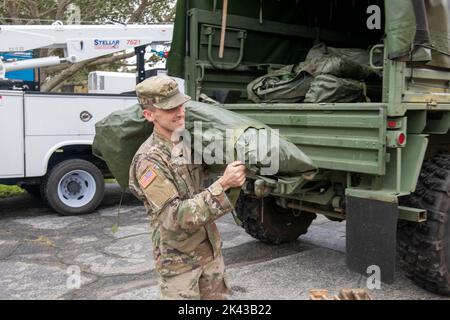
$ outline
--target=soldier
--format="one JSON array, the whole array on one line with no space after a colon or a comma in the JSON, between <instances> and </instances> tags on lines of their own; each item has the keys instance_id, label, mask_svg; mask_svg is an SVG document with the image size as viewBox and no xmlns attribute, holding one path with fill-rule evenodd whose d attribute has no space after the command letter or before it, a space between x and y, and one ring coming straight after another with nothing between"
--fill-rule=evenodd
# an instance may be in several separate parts
<instances>
[{"instance_id":1,"label":"soldier","mask_svg":"<svg viewBox=\"0 0 450 320\"><path fill-rule=\"evenodd\" d=\"M234 210L225 193L226 189L242 186L245 181L245 167L238 161L229 164L220 178L204 190L202 181L205 175L200 165L188 164L180 160L179 154L173 154L174 149L173 132L184 129L185 119L184 104L191 98L179 92L177 82L168 76L157 76L148 79L137 85L136 90L145 118L154 124L153 134L143 143L135 155L130 168L130 187L133 193L144 202L151 221L153 250L156 269L160 277L160 299L228 299L229 290L221 249L222 241L214 220Z\"/></svg>"}]
</instances>

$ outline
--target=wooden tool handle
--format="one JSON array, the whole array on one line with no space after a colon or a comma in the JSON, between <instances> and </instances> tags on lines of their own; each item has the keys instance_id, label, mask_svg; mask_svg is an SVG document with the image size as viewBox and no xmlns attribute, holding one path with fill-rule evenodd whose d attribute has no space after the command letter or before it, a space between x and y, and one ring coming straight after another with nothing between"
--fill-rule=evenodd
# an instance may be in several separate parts
<instances>
[{"instance_id":1,"label":"wooden tool handle","mask_svg":"<svg viewBox=\"0 0 450 320\"><path fill-rule=\"evenodd\" d=\"M227 20L228 0L224 0L223 2L222 17L221 34L220 41L219 54L219 58L223 58L224 52L224 46L226 27Z\"/></svg>"}]
</instances>

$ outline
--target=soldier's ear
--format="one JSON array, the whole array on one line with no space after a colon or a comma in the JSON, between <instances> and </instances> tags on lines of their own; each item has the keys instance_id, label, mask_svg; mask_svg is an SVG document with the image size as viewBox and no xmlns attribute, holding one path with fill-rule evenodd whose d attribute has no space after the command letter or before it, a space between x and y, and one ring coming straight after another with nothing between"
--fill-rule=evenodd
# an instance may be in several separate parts
<instances>
[{"instance_id":1,"label":"soldier's ear","mask_svg":"<svg viewBox=\"0 0 450 320\"><path fill-rule=\"evenodd\" d=\"M143 109L143 115L148 121L153 122L155 121L155 111L150 110L146 109Z\"/></svg>"}]
</instances>

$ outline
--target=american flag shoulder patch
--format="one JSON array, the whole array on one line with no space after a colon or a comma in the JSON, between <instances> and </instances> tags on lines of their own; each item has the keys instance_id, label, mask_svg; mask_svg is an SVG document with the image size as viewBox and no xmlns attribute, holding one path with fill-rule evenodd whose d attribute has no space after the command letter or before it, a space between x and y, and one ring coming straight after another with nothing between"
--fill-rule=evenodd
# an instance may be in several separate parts
<instances>
[{"instance_id":1,"label":"american flag shoulder patch","mask_svg":"<svg viewBox=\"0 0 450 320\"><path fill-rule=\"evenodd\" d=\"M155 166L151 167L149 167L144 173L139 180L139 185L140 183L141 187L145 189L146 188L152 183L157 176L157 174L154 169Z\"/></svg>"}]
</instances>

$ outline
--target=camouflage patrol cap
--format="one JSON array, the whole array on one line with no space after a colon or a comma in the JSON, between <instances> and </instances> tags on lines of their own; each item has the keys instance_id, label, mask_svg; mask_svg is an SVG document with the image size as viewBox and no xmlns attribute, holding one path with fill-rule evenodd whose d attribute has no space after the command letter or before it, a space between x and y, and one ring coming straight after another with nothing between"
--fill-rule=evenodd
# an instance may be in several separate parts
<instances>
[{"instance_id":1,"label":"camouflage patrol cap","mask_svg":"<svg viewBox=\"0 0 450 320\"><path fill-rule=\"evenodd\" d=\"M171 109L183 104L192 98L179 92L177 81L166 75L159 75L147 79L140 83L136 87L136 92L140 104L143 105L151 103L157 108L166 110Z\"/></svg>"}]
</instances>

